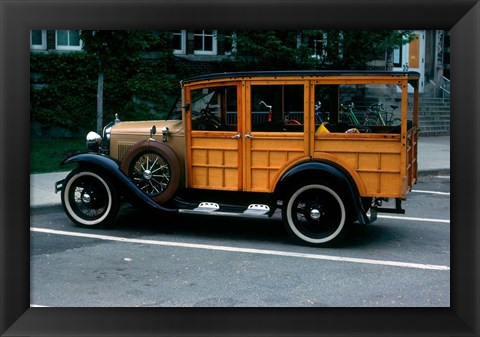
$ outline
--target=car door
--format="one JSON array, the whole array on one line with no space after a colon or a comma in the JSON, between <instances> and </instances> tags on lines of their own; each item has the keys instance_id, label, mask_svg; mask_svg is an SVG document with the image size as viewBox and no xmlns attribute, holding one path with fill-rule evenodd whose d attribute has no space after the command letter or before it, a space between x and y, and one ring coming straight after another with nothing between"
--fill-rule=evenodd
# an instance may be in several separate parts
<instances>
[{"instance_id":1,"label":"car door","mask_svg":"<svg viewBox=\"0 0 480 337\"><path fill-rule=\"evenodd\" d=\"M242 112L241 90L242 86L240 82L194 86L187 87L185 91L186 112L187 144L187 177L186 182L188 187L202 189L233 191L240 191L243 187L242 175L243 171L243 162Z\"/></svg>"},{"instance_id":2,"label":"car door","mask_svg":"<svg viewBox=\"0 0 480 337\"><path fill-rule=\"evenodd\" d=\"M244 151L244 190L255 192L269 192L273 191L275 183L284 168L289 165L308 155L308 143L309 115L308 84L301 80L283 81L252 81L246 83Z\"/></svg>"}]
</instances>

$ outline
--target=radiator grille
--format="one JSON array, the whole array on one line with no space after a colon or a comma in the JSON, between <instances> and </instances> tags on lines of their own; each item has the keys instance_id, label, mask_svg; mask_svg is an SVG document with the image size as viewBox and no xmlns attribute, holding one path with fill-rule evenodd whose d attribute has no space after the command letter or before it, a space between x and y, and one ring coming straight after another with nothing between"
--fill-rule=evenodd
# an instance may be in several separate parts
<instances>
[{"instance_id":1,"label":"radiator grille","mask_svg":"<svg viewBox=\"0 0 480 337\"><path fill-rule=\"evenodd\" d=\"M122 161L126 153L132 145L133 144L119 144L118 147L118 160L121 161Z\"/></svg>"}]
</instances>

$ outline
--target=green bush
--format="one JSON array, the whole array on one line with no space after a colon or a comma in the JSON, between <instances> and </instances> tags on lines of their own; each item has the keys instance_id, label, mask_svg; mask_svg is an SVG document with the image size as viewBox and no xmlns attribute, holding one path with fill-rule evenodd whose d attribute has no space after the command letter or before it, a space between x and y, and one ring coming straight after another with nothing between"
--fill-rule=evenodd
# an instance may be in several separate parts
<instances>
[{"instance_id":1,"label":"green bush","mask_svg":"<svg viewBox=\"0 0 480 337\"><path fill-rule=\"evenodd\" d=\"M52 53L44 54L32 53L30 60L31 86L30 96L31 110L31 121L39 123L44 126L65 128L74 132L83 129L95 129L96 125L98 68L96 59L83 52L72 52L70 53ZM123 120L135 120L163 116L168 110L168 96L174 92L178 91L178 79L164 73L166 61L161 59L155 60L142 60L134 64L106 67L104 77L103 112L104 125L113 119L117 112Z\"/></svg>"},{"instance_id":2,"label":"green bush","mask_svg":"<svg viewBox=\"0 0 480 337\"><path fill-rule=\"evenodd\" d=\"M70 53L66 54L32 54L30 63L31 81L31 93L30 97L31 109L31 120L38 122L43 125L64 127L71 130L76 131L81 128L87 128L91 126L96 112L96 77L92 59L82 53Z\"/></svg>"}]
</instances>

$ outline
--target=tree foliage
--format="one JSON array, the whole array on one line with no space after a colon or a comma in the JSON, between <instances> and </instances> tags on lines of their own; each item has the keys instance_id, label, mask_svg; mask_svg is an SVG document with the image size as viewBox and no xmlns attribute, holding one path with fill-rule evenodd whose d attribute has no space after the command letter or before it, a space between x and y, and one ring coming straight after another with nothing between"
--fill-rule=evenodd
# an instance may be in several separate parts
<instances>
[{"instance_id":1,"label":"tree foliage","mask_svg":"<svg viewBox=\"0 0 480 337\"><path fill-rule=\"evenodd\" d=\"M80 36L83 43L83 50L94 57L105 66L110 63L129 66L142 57L142 52L154 46L164 46L165 42L165 33L161 34L155 34L151 31L141 30L82 30Z\"/></svg>"},{"instance_id":2,"label":"tree foliage","mask_svg":"<svg viewBox=\"0 0 480 337\"><path fill-rule=\"evenodd\" d=\"M367 63L374 60L386 60L385 67L388 67L389 56L394 48L411 41L411 31L377 30L370 31L348 30L303 30L301 31L243 31L237 32L237 46L235 54L236 61L251 69L271 70L282 69L364 69L368 67Z\"/></svg>"},{"instance_id":3,"label":"tree foliage","mask_svg":"<svg viewBox=\"0 0 480 337\"><path fill-rule=\"evenodd\" d=\"M163 85L168 85L168 80L165 80L166 64L165 60L171 56L172 51L168 44L169 38L167 32L157 32L141 30L82 30L80 36L83 42L83 50L97 60L98 66L97 111L97 132L100 132L103 126L103 95L104 81L108 81L112 79L105 78L105 70L109 68L119 68L123 69L125 79L131 86L134 101L140 104L149 105L142 102L146 97L150 100L149 104L163 103L167 97L161 97ZM142 72L139 68L143 66L143 70L148 68L143 63L143 53L153 47L162 52L156 57L156 67L155 71ZM151 84L147 90L139 90L138 81ZM145 92L146 96L142 97Z\"/></svg>"}]
</instances>

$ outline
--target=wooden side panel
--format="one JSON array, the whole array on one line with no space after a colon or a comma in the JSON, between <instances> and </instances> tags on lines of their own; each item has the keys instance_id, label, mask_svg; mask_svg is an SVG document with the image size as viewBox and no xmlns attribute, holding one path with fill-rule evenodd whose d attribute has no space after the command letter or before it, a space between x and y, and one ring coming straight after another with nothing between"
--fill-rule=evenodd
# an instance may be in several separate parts
<instances>
[{"instance_id":1,"label":"wooden side panel","mask_svg":"<svg viewBox=\"0 0 480 337\"><path fill-rule=\"evenodd\" d=\"M410 187L417 182L417 173L418 165L417 161L418 141L418 133L416 127L408 132L407 139L407 155L406 153L407 161L407 184L408 184L406 188Z\"/></svg>"},{"instance_id":2,"label":"wooden side panel","mask_svg":"<svg viewBox=\"0 0 480 337\"><path fill-rule=\"evenodd\" d=\"M250 170L250 175L247 176L246 186L248 191L261 192L271 192L274 187L273 185L281 169L285 167L288 163L304 156L305 145L303 133L296 134L286 133L265 134L255 133L255 137L249 140L250 155L248 157L248 161L247 166Z\"/></svg>"},{"instance_id":3,"label":"wooden side panel","mask_svg":"<svg viewBox=\"0 0 480 337\"><path fill-rule=\"evenodd\" d=\"M207 189L238 190L241 188L239 175L240 176L239 150L238 146L239 140L235 139L211 137L205 136L196 136L192 132L191 143L191 161L189 179L189 186L196 188Z\"/></svg>"},{"instance_id":4,"label":"wooden side panel","mask_svg":"<svg viewBox=\"0 0 480 337\"><path fill-rule=\"evenodd\" d=\"M400 135L388 135L390 136L378 135L338 134L330 134L326 135L315 135L314 148L314 158L323 158L327 156L343 163L348 163L348 166L358 174L363 181L366 193L365 196L390 197L402 197L404 193L403 189L405 177L402 177L400 165L402 154L402 147Z\"/></svg>"}]
</instances>

